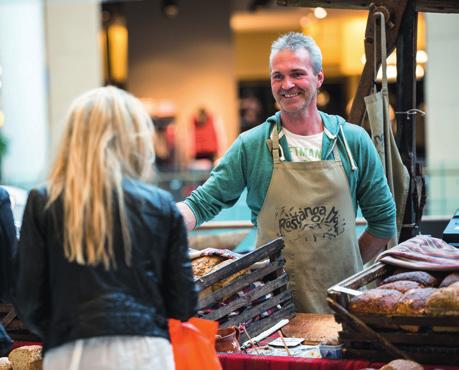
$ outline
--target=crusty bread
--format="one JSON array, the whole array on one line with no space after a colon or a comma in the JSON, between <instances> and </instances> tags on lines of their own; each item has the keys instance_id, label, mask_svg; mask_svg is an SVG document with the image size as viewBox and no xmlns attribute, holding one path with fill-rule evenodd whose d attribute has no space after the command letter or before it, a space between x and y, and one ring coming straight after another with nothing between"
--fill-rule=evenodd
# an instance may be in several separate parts
<instances>
[{"instance_id":1,"label":"crusty bread","mask_svg":"<svg viewBox=\"0 0 459 370\"><path fill-rule=\"evenodd\" d=\"M392 361L380 368L380 370L424 370L423 366L413 361L401 359L397 359Z\"/></svg>"},{"instance_id":2,"label":"crusty bread","mask_svg":"<svg viewBox=\"0 0 459 370\"><path fill-rule=\"evenodd\" d=\"M428 273L423 271L411 271L392 275L384 279L381 283L381 285L397 281L406 280L413 281L417 282L425 287L438 287L438 280L434 277Z\"/></svg>"},{"instance_id":3,"label":"crusty bread","mask_svg":"<svg viewBox=\"0 0 459 370\"><path fill-rule=\"evenodd\" d=\"M399 280L401 281L396 281L382 285L377 288L382 289L391 289L401 291L399 292L404 293L412 289L414 289L423 288L424 286L418 282L406 280Z\"/></svg>"},{"instance_id":4,"label":"crusty bread","mask_svg":"<svg viewBox=\"0 0 459 370\"><path fill-rule=\"evenodd\" d=\"M201 277L207 274L218 264L225 260L225 258L220 256L202 256L192 260L192 268L194 276L199 277Z\"/></svg>"},{"instance_id":5,"label":"crusty bread","mask_svg":"<svg viewBox=\"0 0 459 370\"><path fill-rule=\"evenodd\" d=\"M38 345L33 345L29 346L25 346L17 348L10 352L8 357L12 365L14 370L42 370L42 347Z\"/></svg>"},{"instance_id":6,"label":"crusty bread","mask_svg":"<svg viewBox=\"0 0 459 370\"><path fill-rule=\"evenodd\" d=\"M402 293L396 290L382 289L377 288L366 291L360 295L353 297L350 302L349 307L350 311L355 312L361 313L388 314L393 314L395 310L397 302L402 295Z\"/></svg>"},{"instance_id":7,"label":"crusty bread","mask_svg":"<svg viewBox=\"0 0 459 370\"><path fill-rule=\"evenodd\" d=\"M11 363L7 357L1 357L0 360L0 370L12 370L13 368Z\"/></svg>"},{"instance_id":8,"label":"crusty bread","mask_svg":"<svg viewBox=\"0 0 459 370\"><path fill-rule=\"evenodd\" d=\"M283 334L288 337L304 338L304 343L307 344L316 345L320 343L331 345L335 345L339 344L339 333L342 329L342 325L336 322L334 316L330 314L297 313L296 313L295 317L291 319L289 323L285 326L282 329Z\"/></svg>"},{"instance_id":9,"label":"crusty bread","mask_svg":"<svg viewBox=\"0 0 459 370\"><path fill-rule=\"evenodd\" d=\"M407 315L411 316L422 315L425 313L426 304L427 300L432 294L439 289L433 288L420 288L410 290L403 294L403 295L399 300L396 307L396 314L401 315Z\"/></svg>"},{"instance_id":10,"label":"crusty bread","mask_svg":"<svg viewBox=\"0 0 459 370\"><path fill-rule=\"evenodd\" d=\"M441 281L439 288L440 287L441 288L447 287L457 282L459 282L459 272L454 272L449 274Z\"/></svg>"},{"instance_id":11,"label":"crusty bread","mask_svg":"<svg viewBox=\"0 0 459 370\"><path fill-rule=\"evenodd\" d=\"M435 293L430 296L426 303L426 313L437 316L450 316L448 315L459 316L459 282L456 282L447 287L438 289Z\"/></svg>"}]
</instances>

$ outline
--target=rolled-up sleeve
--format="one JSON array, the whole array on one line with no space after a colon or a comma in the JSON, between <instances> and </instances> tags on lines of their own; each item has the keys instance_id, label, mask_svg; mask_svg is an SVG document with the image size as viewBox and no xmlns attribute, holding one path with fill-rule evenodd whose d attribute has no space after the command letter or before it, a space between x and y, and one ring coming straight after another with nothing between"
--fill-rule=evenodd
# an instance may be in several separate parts
<instances>
[{"instance_id":1,"label":"rolled-up sleeve","mask_svg":"<svg viewBox=\"0 0 459 370\"><path fill-rule=\"evenodd\" d=\"M222 209L233 206L238 200L246 185L246 181L244 173L245 154L243 148L242 139L239 137L228 150L222 158L220 162L212 171L210 176L204 184L192 192L190 196L186 198L185 202L190 207L194 214L196 219L196 226L215 217Z\"/></svg>"}]
</instances>

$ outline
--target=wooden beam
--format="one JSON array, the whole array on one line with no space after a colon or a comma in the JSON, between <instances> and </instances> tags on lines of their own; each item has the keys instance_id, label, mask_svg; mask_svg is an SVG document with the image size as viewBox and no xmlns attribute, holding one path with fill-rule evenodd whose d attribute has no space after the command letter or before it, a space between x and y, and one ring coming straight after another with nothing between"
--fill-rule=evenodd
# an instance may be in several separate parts
<instances>
[{"instance_id":1,"label":"wooden beam","mask_svg":"<svg viewBox=\"0 0 459 370\"><path fill-rule=\"evenodd\" d=\"M370 5L372 2L384 4L384 0L377 1L373 0L277 0L277 4L280 6L299 7L317 7L343 9L351 9L368 10ZM449 13L459 13L459 1L455 0L416 0L415 5L418 12Z\"/></svg>"},{"instance_id":2,"label":"wooden beam","mask_svg":"<svg viewBox=\"0 0 459 370\"><path fill-rule=\"evenodd\" d=\"M402 242L419 234L419 224L417 218L419 211L419 196L416 185L416 136L415 115L410 115L406 113L410 110L416 108L416 78L415 74L416 60L417 22L418 13L415 10L415 0L409 0L403 18L397 44L397 84L396 103L397 125L401 132L399 149L403 162L407 168L410 176L410 186L405 211L402 229L401 229L399 241Z\"/></svg>"}]
</instances>

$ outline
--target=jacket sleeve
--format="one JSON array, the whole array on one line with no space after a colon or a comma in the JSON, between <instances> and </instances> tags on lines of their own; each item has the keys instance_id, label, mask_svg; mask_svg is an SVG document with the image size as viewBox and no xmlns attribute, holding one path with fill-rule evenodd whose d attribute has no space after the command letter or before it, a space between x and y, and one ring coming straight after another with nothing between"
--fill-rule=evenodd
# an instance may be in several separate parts
<instances>
[{"instance_id":1,"label":"jacket sleeve","mask_svg":"<svg viewBox=\"0 0 459 370\"><path fill-rule=\"evenodd\" d=\"M42 338L45 337L49 319L49 297L47 273L48 269L46 246L45 240L46 236L44 217L46 198L36 190L32 190L29 195L24 213L18 250L17 262L18 272L16 287L16 296L15 307L19 316L27 328Z\"/></svg>"},{"instance_id":2,"label":"jacket sleeve","mask_svg":"<svg viewBox=\"0 0 459 370\"><path fill-rule=\"evenodd\" d=\"M357 200L362 211L363 217L367 220L368 224L367 231L372 235L381 238L390 239L396 232L396 212L395 203L389 188L382 164L376 149L371 139L365 130L361 129L358 151L359 149L358 157L359 177L357 181Z\"/></svg>"},{"instance_id":3,"label":"jacket sleeve","mask_svg":"<svg viewBox=\"0 0 459 370\"><path fill-rule=\"evenodd\" d=\"M209 177L203 185L194 190L191 194L185 201L187 205L191 208L196 218L196 226L215 217L224 208L232 207L238 200L246 185L246 181L244 173L245 154L241 137L239 136L222 158L217 166L212 171Z\"/></svg>"},{"instance_id":4,"label":"jacket sleeve","mask_svg":"<svg viewBox=\"0 0 459 370\"><path fill-rule=\"evenodd\" d=\"M171 224L169 229L168 246L168 250L166 258L165 278L164 297L168 317L177 319L182 321L186 321L195 314L197 302L197 291L192 273L191 262L188 255L188 245L186 228L182 216L171 198L170 204L171 214Z\"/></svg>"},{"instance_id":5,"label":"jacket sleeve","mask_svg":"<svg viewBox=\"0 0 459 370\"><path fill-rule=\"evenodd\" d=\"M11 301L12 288L14 280L13 257L16 251L16 233L9 195L6 190L0 187L0 245L1 251L0 259L1 257L0 285L0 298L5 301Z\"/></svg>"}]
</instances>

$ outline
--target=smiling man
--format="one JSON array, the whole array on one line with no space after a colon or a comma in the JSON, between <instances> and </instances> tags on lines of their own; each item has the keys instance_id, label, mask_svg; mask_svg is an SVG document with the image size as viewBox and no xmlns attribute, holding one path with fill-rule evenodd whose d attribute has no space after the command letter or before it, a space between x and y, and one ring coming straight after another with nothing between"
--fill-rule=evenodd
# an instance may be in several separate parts
<instances>
[{"instance_id":1,"label":"smiling man","mask_svg":"<svg viewBox=\"0 0 459 370\"><path fill-rule=\"evenodd\" d=\"M280 236L284 238L285 246L286 268L298 312L327 312L326 291L329 287L362 269L362 264L376 255L396 231L394 204L379 157L369 136L361 127L347 122L341 117L324 113L317 109L317 93L324 80L321 51L313 39L300 33L287 33L272 43L270 58L270 74L272 93L281 110L260 125L241 134L226 153L205 183L197 189L183 202L178 204L189 230L217 215L222 209L235 204L243 190L247 187L247 204L251 210L252 220L257 227L257 246ZM355 218L359 205L368 223L367 229L357 241L355 226Z\"/></svg>"}]
</instances>

